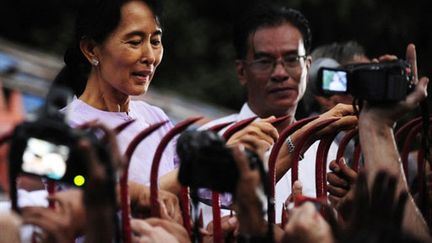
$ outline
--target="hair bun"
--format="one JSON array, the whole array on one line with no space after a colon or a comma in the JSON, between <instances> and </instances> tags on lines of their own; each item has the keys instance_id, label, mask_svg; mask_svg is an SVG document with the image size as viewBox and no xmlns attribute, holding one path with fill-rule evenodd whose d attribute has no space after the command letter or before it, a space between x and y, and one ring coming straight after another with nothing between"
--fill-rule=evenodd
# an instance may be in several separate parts
<instances>
[{"instance_id":1,"label":"hair bun","mask_svg":"<svg viewBox=\"0 0 432 243\"><path fill-rule=\"evenodd\" d=\"M67 66L76 66L80 64L82 62L83 56L81 52L78 48L74 47L69 47L66 51L64 55L64 61Z\"/></svg>"}]
</instances>

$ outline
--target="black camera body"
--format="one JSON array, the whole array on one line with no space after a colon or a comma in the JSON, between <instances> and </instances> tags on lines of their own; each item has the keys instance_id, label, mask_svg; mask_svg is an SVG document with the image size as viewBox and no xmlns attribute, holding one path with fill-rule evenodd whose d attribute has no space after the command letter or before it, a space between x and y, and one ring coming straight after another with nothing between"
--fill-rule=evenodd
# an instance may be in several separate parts
<instances>
[{"instance_id":1,"label":"black camera body","mask_svg":"<svg viewBox=\"0 0 432 243\"><path fill-rule=\"evenodd\" d=\"M23 174L34 175L52 180L59 181L79 187L84 186L88 175L86 161L79 149L78 144L81 139L85 138L89 140L98 153L101 161L110 163L111 159L105 147L92 132L70 127L65 120L66 114L59 109L67 104L69 99L72 95L68 90L62 89L56 89L50 94L35 120L26 121L16 127L12 136L10 144L9 161L9 172L11 185L14 185L16 178L19 174Z\"/></svg>"},{"instance_id":2,"label":"black camera body","mask_svg":"<svg viewBox=\"0 0 432 243\"><path fill-rule=\"evenodd\" d=\"M42 118L32 122L24 122L15 129L11 143L11 148L9 156L10 166L10 175L17 175L20 173L35 175L53 180L61 181L71 185L83 186L87 177L87 171L85 162L78 150L77 143L84 135L79 133L71 128L64 124L46 118Z\"/></svg>"},{"instance_id":3,"label":"black camera body","mask_svg":"<svg viewBox=\"0 0 432 243\"><path fill-rule=\"evenodd\" d=\"M323 95L346 94L350 94L355 98L378 102L389 102L402 100L414 89L413 78L410 63L399 59L394 61L378 63L351 64L338 68L331 68L321 67L318 72L319 90Z\"/></svg>"},{"instance_id":4,"label":"black camera body","mask_svg":"<svg viewBox=\"0 0 432 243\"><path fill-rule=\"evenodd\" d=\"M219 192L227 192L234 193L239 176L239 172L230 149L226 145L224 139L214 132L205 130L206 131L186 131L177 139L177 152L180 159L179 180L182 185L197 189L198 188L207 188ZM261 162L260 158L253 152L246 150L246 154L249 160L249 164L251 168L257 168Z\"/></svg>"}]
</instances>

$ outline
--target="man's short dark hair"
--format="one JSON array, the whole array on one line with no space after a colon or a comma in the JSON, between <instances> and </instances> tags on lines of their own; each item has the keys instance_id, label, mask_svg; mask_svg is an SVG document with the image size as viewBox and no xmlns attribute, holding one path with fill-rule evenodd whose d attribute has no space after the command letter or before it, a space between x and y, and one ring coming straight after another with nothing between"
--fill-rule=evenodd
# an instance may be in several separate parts
<instances>
[{"instance_id":1,"label":"man's short dark hair","mask_svg":"<svg viewBox=\"0 0 432 243\"><path fill-rule=\"evenodd\" d=\"M234 26L234 46L237 59L244 59L248 49L248 39L250 35L256 32L259 28L266 27L278 26L285 23L290 23L299 30L302 35L307 55L310 53L311 47L311 32L309 22L303 14L299 11L294 9L283 7L279 7L268 5L260 5L252 8L244 13L236 22Z\"/></svg>"}]
</instances>

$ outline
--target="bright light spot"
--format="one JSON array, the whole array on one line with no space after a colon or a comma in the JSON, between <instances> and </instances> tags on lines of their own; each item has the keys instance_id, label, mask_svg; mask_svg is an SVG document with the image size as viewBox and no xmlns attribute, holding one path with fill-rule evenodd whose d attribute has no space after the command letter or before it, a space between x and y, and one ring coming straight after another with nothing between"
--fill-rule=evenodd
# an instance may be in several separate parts
<instances>
[{"instance_id":1,"label":"bright light spot","mask_svg":"<svg viewBox=\"0 0 432 243\"><path fill-rule=\"evenodd\" d=\"M76 186L80 186L84 185L85 181L85 179L82 175L78 175L74 177L74 183Z\"/></svg>"}]
</instances>

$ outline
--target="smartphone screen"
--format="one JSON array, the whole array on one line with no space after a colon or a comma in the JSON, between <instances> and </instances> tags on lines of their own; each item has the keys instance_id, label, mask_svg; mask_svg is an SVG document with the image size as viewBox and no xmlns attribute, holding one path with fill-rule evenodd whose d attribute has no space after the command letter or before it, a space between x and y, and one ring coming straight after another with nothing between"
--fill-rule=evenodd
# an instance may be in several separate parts
<instances>
[{"instance_id":1,"label":"smartphone screen","mask_svg":"<svg viewBox=\"0 0 432 243\"><path fill-rule=\"evenodd\" d=\"M65 175L67 166L66 161L69 156L69 149L67 146L63 145L54 144L50 142L36 138L32 137L28 139L26 147L24 151L23 156L22 171L28 173L46 177L50 179L56 180L60 180Z\"/></svg>"}]
</instances>

